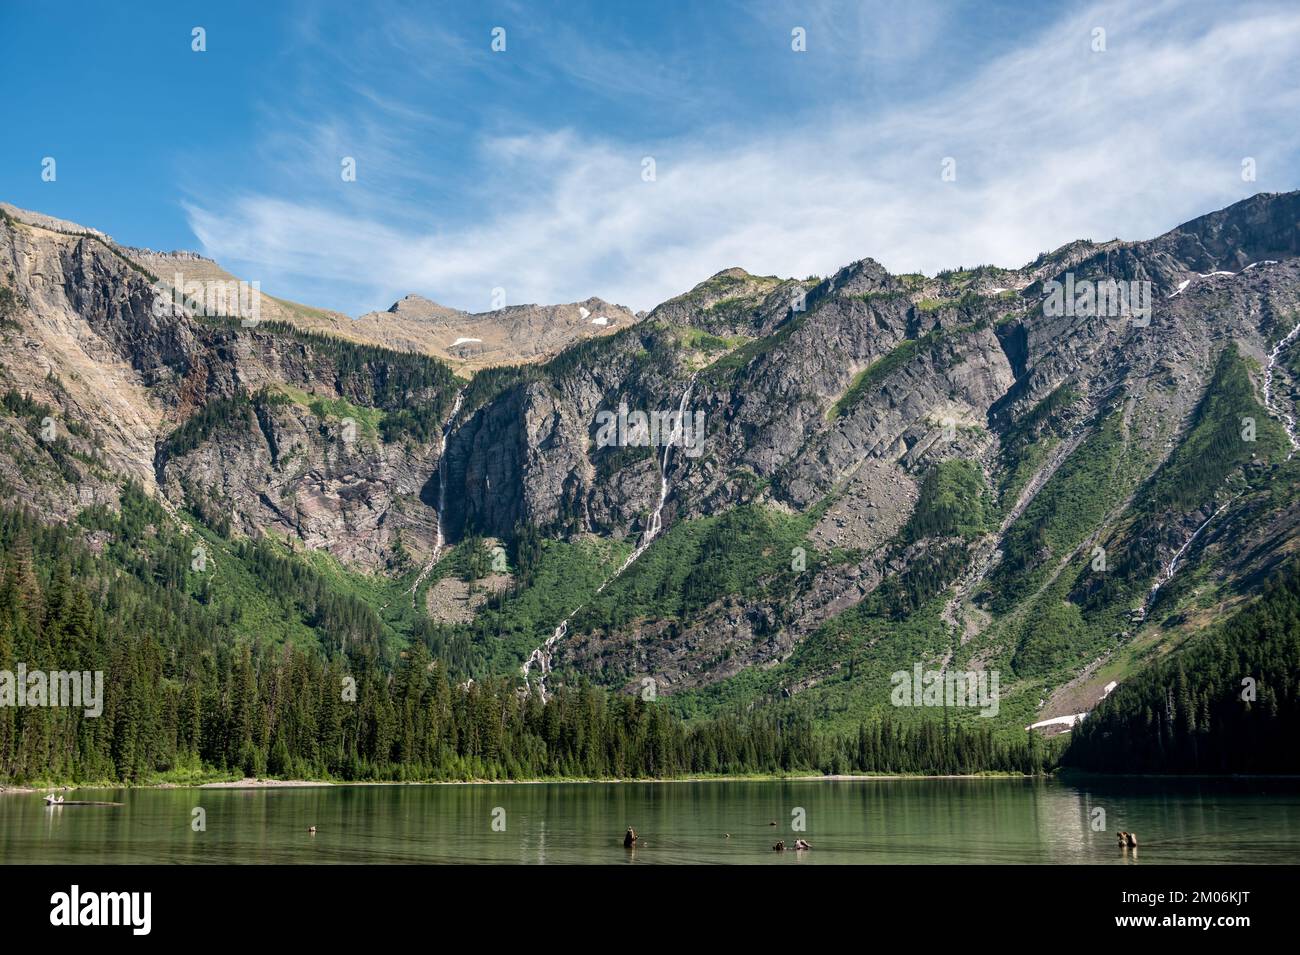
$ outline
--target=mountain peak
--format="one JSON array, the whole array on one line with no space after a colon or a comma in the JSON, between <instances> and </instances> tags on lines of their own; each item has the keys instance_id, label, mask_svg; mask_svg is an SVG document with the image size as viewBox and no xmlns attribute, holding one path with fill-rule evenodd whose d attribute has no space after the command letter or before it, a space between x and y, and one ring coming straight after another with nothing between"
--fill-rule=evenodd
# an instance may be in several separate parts
<instances>
[{"instance_id":1,"label":"mountain peak","mask_svg":"<svg viewBox=\"0 0 1300 955\"><path fill-rule=\"evenodd\" d=\"M831 283L835 291L842 293L867 293L896 290L901 287L899 281L893 276L875 259L868 257L856 261L838 270L832 278Z\"/></svg>"},{"instance_id":2,"label":"mountain peak","mask_svg":"<svg viewBox=\"0 0 1300 955\"><path fill-rule=\"evenodd\" d=\"M410 293L396 301L387 309L387 313L398 314L418 319L450 314L461 315L466 314L459 310L450 308L416 293Z\"/></svg>"},{"instance_id":3,"label":"mountain peak","mask_svg":"<svg viewBox=\"0 0 1300 955\"><path fill-rule=\"evenodd\" d=\"M725 278L744 279L754 278L753 275L743 268L737 266L721 270L713 275L709 281Z\"/></svg>"}]
</instances>

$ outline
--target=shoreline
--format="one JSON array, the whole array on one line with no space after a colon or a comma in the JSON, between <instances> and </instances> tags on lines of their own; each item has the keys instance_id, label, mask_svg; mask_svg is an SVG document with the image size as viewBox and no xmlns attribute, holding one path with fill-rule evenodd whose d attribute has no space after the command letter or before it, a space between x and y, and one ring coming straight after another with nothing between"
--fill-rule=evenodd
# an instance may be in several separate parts
<instances>
[{"instance_id":1,"label":"shoreline","mask_svg":"<svg viewBox=\"0 0 1300 955\"><path fill-rule=\"evenodd\" d=\"M1211 774L1183 775L1134 773L1126 774L1088 774L1077 771L1031 776L1006 773L963 774L885 774L698 776L657 779L629 778L564 778L508 780L475 779L471 780L373 781L341 781L327 780L251 778L189 783L167 782L139 784L112 783L64 784L48 786L0 786L0 796L102 790L152 789L156 790L191 789L260 790L340 787L407 786L590 785L667 784L721 782L846 782L921 780L1037 780L1054 778L1061 782L1139 779L1174 781L1209 780L1300 780L1299 774Z\"/></svg>"},{"instance_id":2,"label":"shoreline","mask_svg":"<svg viewBox=\"0 0 1300 955\"><path fill-rule=\"evenodd\" d=\"M431 780L412 781L386 780L354 781L314 780L287 780L251 777L246 779L189 783L166 782L138 784L111 783L63 784L48 786L0 786L0 795L40 794L52 792L72 792L84 790L173 789L218 789L241 790L378 786L434 786L658 784L718 782L850 782L875 780L1002 779L1040 779L1048 776L1026 776L1004 773L929 775L916 774L762 775L738 776L695 776L657 779L651 778L590 778Z\"/></svg>"}]
</instances>

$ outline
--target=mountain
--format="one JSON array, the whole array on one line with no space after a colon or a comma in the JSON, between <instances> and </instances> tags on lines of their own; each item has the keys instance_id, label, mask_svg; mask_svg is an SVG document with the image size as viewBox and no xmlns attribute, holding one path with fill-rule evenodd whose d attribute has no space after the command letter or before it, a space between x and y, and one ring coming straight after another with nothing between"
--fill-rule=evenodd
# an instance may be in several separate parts
<instances>
[{"instance_id":1,"label":"mountain","mask_svg":"<svg viewBox=\"0 0 1300 955\"><path fill-rule=\"evenodd\" d=\"M412 293L385 310L354 317L274 297L258 289L248 291L244 317L290 325L294 328L394 350L418 352L443 359L463 376L485 367L538 361L553 356L574 342L609 334L638 321L642 317L623 306L611 304L595 297L566 305L511 305L476 314L445 307ZM161 251L117 245L107 233L0 202L0 209L10 218L47 232L96 237L153 278L179 302L187 284L230 289L244 281L211 259L193 251Z\"/></svg>"},{"instance_id":2,"label":"mountain","mask_svg":"<svg viewBox=\"0 0 1300 955\"><path fill-rule=\"evenodd\" d=\"M263 541L373 608L388 653L421 642L462 678L505 677L549 690L586 681L666 699L677 714L693 720L752 705L798 706L823 730L849 730L891 708L892 674L914 668L1000 675L996 726L1010 735L1035 722L1056 733L1166 654L1200 639L1214 620L1247 610L1300 541L1294 416L1300 363L1300 193L1258 195L1144 241L1073 242L1016 270L989 266L895 276L871 258L807 280L757 276L730 267L640 317L600 301L468 315L415 296L355 321L283 302L252 324L157 298L158 269L180 260L120 247L105 235L6 210L1 222L0 503L76 529L89 544L115 554L111 516L137 493L159 505L189 542L203 540L237 563L245 541ZM702 441L689 448L602 441L601 423L622 410L700 419ZM305 627L328 650L342 638L307 615Z\"/></svg>"},{"instance_id":3,"label":"mountain","mask_svg":"<svg viewBox=\"0 0 1300 955\"><path fill-rule=\"evenodd\" d=\"M638 316L623 306L613 305L595 297L562 306L508 305L487 313L470 313L448 308L412 293L392 305L387 311L364 314L352 323L356 336L394 348L423 352L446 360L462 374L487 367L539 361L555 355L575 342L612 333L639 321Z\"/></svg>"},{"instance_id":4,"label":"mountain","mask_svg":"<svg viewBox=\"0 0 1300 955\"><path fill-rule=\"evenodd\" d=\"M521 522L555 534L634 539L652 525L661 461L645 449L589 449L590 423L601 408L676 408L684 392L709 423L704 454L670 459L660 563L653 550L582 611L556 647L555 666L631 690L647 679L705 709L721 702L802 694L830 722L857 718L866 699L883 700L889 674L914 663L1003 670L1003 711L1022 725L1086 711L1137 656L1178 632L1180 618L1215 613L1241 599L1234 584L1260 578L1293 545L1295 511L1274 503L1293 478L1292 441L1281 424L1294 401L1294 368L1269 357L1300 321L1295 288L1298 195L1257 197L1146 242L1074 243L1017 271L983 267L935 276L893 276L869 259L816 283L758 283L732 270L653 311L639 327L567 355L569 362L500 381L481 409L476 401L448 444L446 467L465 497L452 499L446 522L506 537ZM1121 316L1044 315L1045 284L1068 273L1077 281L1150 282L1149 324ZM1188 541L1180 574L1147 605L1147 591ZM791 546L807 548L807 571L789 572ZM1109 554L1109 569L1093 579L1093 547ZM509 609L485 631L510 632ZM1254 441L1239 438L1246 417L1254 419Z\"/></svg>"}]
</instances>

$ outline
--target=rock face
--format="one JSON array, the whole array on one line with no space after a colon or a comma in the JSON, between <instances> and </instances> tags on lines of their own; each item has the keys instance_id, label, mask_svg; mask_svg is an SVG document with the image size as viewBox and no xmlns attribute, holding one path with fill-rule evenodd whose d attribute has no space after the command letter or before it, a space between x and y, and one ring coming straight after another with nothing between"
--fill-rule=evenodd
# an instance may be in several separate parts
<instances>
[{"instance_id":1,"label":"rock face","mask_svg":"<svg viewBox=\"0 0 1300 955\"><path fill-rule=\"evenodd\" d=\"M6 357L0 387L38 404L54 438L43 440L39 421L25 410L3 418L10 452L0 458L15 499L65 521L88 503L113 503L124 478L136 481L175 507L189 506L241 534L285 533L369 569L395 566L402 549L416 556L432 547L436 514L423 491L437 458L437 433L459 385L446 366L395 354L358 354L350 347L220 320L201 320L157 297L155 280L104 238L63 234L10 219L0 222L0 239L12 301L3 330ZM374 420L412 409L433 427L394 427L385 441Z\"/></svg>"},{"instance_id":2,"label":"rock face","mask_svg":"<svg viewBox=\"0 0 1300 955\"><path fill-rule=\"evenodd\" d=\"M532 361L576 339L601 336L636 322L636 315L596 299L570 306L523 306L475 317L410 297L393 307L390 324L356 320L260 295L258 321L232 321L203 314L202 305L173 295L177 284L237 283L237 279L200 255L117 247L107 235L70 223L8 207L1 234L13 303L5 332L17 360L4 362L0 386L45 404L62 443L44 448L37 421L4 420L14 452L0 460L0 468L19 498L64 521L88 503L113 503L123 476L136 480L177 507L198 507L238 534L283 533L365 569L401 569L402 553L419 560L431 551L436 531L437 435L461 383L444 366L395 354L372 354L273 327L272 322L350 341L453 356L464 333L475 330L486 340L475 355L484 361ZM177 449L168 437L205 407L219 415L197 445ZM413 406L435 426L381 434L376 418L400 415ZM413 377L419 387L399 387Z\"/></svg>"},{"instance_id":3,"label":"rock face","mask_svg":"<svg viewBox=\"0 0 1300 955\"><path fill-rule=\"evenodd\" d=\"M406 551L418 557L430 553L436 533L436 512L419 497L420 490L437 461L436 447L429 443L385 443L362 434L347 439L342 422L330 414L320 417L296 402L258 400L223 424L222 429L193 450L173 455L163 450L157 461L157 480L164 495L176 506L216 506L236 534L253 537L268 532L294 537L309 549L325 550L349 564L374 570L399 569L395 553L399 540Z\"/></svg>"},{"instance_id":4,"label":"rock face","mask_svg":"<svg viewBox=\"0 0 1300 955\"><path fill-rule=\"evenodd\" d=\"M524 524L555 540L594 535L634 540L746 505L807 521L806 543L828 559L789 579L773 574L752 594L723 593L684 617L665 615L574 628L556 648L557 667L631 689L650 674L664 693L699 687L787 660L815 633L868 599L939 599L954 643L934 659L981 662L1016 652L1016 626L1089 547L1127 539L1134 503L1184 438L1226 349L1244 355L1266 417L1294 414L1292 367L1278 345L1300 321L1300 193L1257 196L1143 242L1073 243L1016 270L987 267L935 276L896 276L865 258L824 279L788 280L727 269L641 317L597 299L561 306L512 306L472 316L413 295L356 321L267 298L273 322L250 326L158 303L156 269L179 265L220 278L215 262L116 247L106 236L25 214L0 220L4 352L0 388L12 393L0 422L5 495L66 521L88 502L114 504L123 477L237 535L280 534L360 568L400 573L431 554L439 531L452 544L471 532L510 540ZM1157 529L1142 528L1152 561L1168 561L1231 497L1232 507L1197 537L1197 550L1215 551L1235 534L1245 546L1214 564L1224 580L1255 580L1296 541L1300 510L1258 496L1280 453L1275 445L1213 487L1166 506ZM972 466L985 485L993 518L974 532L912 528L929 476L956 461ZM701 442L672 452L630 441L605 442L601 424L640 413L702 421ZM1131 283L1150 313L1055 302L1053 295L1110 281ZM471 620L483 603L432 590L424 605L447 624ZM1085 501L1087 464L1116 446L1111 492ZM843 661L831 658L786 689L798 693L828 678ZM1055 602L1088 609L1097 591L1080 583ZM1025 549L1035 520L1048 529L1039 547ZM1015 546L1024 590L1002 559ZM463 372L495 364L466 384L447 364ZM55 420L57 441L43 438L43 418ZM990 588L1017 592L1008 610Z\"/></svg>"}]
</instances>

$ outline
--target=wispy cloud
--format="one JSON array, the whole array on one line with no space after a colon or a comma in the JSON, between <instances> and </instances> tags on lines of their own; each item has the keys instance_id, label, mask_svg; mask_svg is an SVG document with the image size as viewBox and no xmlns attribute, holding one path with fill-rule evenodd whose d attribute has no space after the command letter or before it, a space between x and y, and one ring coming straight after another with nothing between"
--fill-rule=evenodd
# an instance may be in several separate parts
<instances>
[{"instance_id":1,"label":"wispy cloud","mask_svg":"<svg viewBox=\"0 0 1300 955\"><path fill-rule=\"evenodd\" d=\"M454 208L413 199L428 182L418 154L403 154L403 122L418 123L422 109L394 102L366 135L382 166L383 187L312 193L284 186L234 195L197 192L187 207L190 224L206 250L280 293L360 312L414 290L456 307L486 309L494 287L505 287L509 301L569 301L595 295L645 309L729 265L782 275L824 274L849 261L871 255L898 272L986 262L1015 265L1074 238L1142 238L1255 191L1292 188L1300 142L1300 9L1269 5L1239 6L1227 17L1217 4L1115 4L1101 5L1044 25L1031 41L986 63L941 95L905 100L863 115L849 94L814 119L765 116L762 124L714 126L692 119L689 133L646 142L601 135L578 125L483 136ZM912 50L928 50L927 34L943 25L926 15L905 34ZM1239 162L1249 155L1257 160L1259 181L1242 182ZM615 62L594 59L585 83L617 69ZM956 182L940 179L943 158L956 159ZM654 156L657 179L642 181L642 157ZM1106 52L1091 50L1094 28L1106 30ZM838 44L850 30L870 28L853 20L838 24ZM332 157L341 144L303 147ZM317 136L338 136L324 119Z\"/></svg>"}]
</instances>

